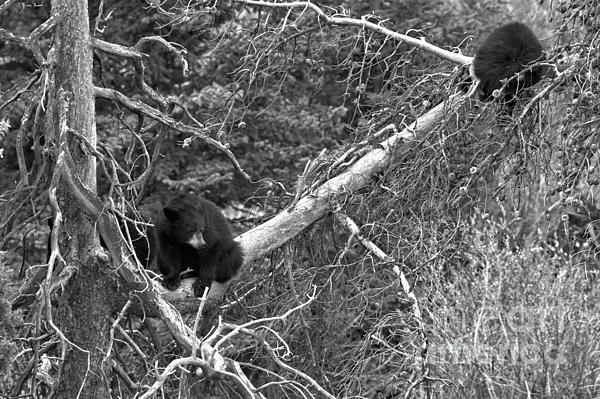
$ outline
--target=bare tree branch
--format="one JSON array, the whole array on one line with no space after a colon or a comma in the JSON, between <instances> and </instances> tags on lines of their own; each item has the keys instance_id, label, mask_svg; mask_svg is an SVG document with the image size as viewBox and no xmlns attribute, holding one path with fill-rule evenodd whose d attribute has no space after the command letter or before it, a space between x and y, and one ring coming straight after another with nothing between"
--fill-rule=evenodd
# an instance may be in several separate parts
<instances>
[{"instance_id":1,"label":"bare tree branch","mask_svg":"<svg viewBox=\"0 0 600 399\"><path fill-rule=\"evenodd\" d=\"M438 105L403 130L382 141L373 149L357 160L343 173L327 181L308 195L299 200L293 210L282 212L265 223L244 233L237 238L241 244L245 255L245 262L248 263L279 247L287 241L331 211L335 197L341 194L358 190L370 182L374 175L382 171L392 162L397 150L403 146L403 141L418 139L434 127L443 117L446 112L456 107L463 100L464 96L452 96L448 101Z\"/></svg>"},{"instance_id":2,"label":"bare tree branch","mask_svg":"<svg viewBox=\"0 0 600 399\"><path fill-rule=\"evenodd\" d=\"M422 38L415 38L395 32L378 24L368 21L365 17L358 19L338 15L331 16L326 13L317 5L311 2L305 1L299 1L275 3L266 1L254 0L233 0L234 2L253 6L272 8L299 8L308 9L314 12L320 21L330 25L349 26L367 29L377 32L401 42L405 42L417 48L424 50L449 61L462 65L469 65L472 61L472 57L470 57L448 51L428 43Z\"/></svg>"},{"instance_id":3,"label":"bare tree branch","mask_svg":"<svg viewBox=\"0 0 600 399\"><path fill-rule=\"evenodd\" d=\"M44 64L45 59L38 44L38 41L40 37L54 27L61 21L62 17L59 12L55 12L51 17L32 31L27 37L16 35L0 27L0 38L20 44L32 52L37 63L40 65ZM11 6L9 1L2 6L2 10Z\"/></svg>"},{"instance_id":4,"label":"bare tree branch","mask_svg":"<svg viewBox=\"0 0 600 399\"><path fill-rule=\"evenodd\" d=\"M238 172L248 181L252 181L250 177L241 167L232 152L222 143L212 138L205 132L175 120L169 116L156 109L151 107L140 101L134 100L123 94L115 90L97 87L95 87L95 93L96 97L103 98L118 102L130 110L147 116L178 132L188 134L194 137L199 138L212 147L225 154Z\"/></svg>"}]
</instances>

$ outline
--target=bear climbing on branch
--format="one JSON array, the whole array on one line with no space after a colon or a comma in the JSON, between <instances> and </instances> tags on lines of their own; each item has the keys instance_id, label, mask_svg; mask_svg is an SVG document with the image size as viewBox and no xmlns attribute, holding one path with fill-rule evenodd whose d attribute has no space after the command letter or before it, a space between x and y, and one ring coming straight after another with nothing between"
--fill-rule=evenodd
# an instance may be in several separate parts
<instances>
[{"instance_id":1,"label":"bear climbing on branch","mask_svg":"<svg viewBox=\"0 0 600 399\"><path fill-rule=\"evenodd\" d=\"M224 284L230 281L240 268L243 262L243 255L240 245L233 239L229 224L216 205L210 201L190 194L181 194L170 199L160 211L156 214L154 231L156 248L156 259L158 268L163 275L163 284L167 289L174 290L180 286L180 273L189 268L193 270L198 278L193 287L195 296L202 296L205 287L209 287L213 281Z\"/></svg>"},{"instance_id":2,"label":"bear climbing on branch","mask_svg":"<svg viewBox=\"0 0 600 399\"><path fill-rule=\"evenodd\" d=\"M519 22L513 22L495 29L477 50L473 63L473 72L480 81L480 87L482 91L482 100L490 100L494 98L494 91L504 88L502 94L498 96L499 100L505 103L508 109L513 108L519 95L524 89L534 85L540 81L544 73L544 68L534 63L544 60L542 46L533 32L525 25Z\"/></svg>"}]
</instances>

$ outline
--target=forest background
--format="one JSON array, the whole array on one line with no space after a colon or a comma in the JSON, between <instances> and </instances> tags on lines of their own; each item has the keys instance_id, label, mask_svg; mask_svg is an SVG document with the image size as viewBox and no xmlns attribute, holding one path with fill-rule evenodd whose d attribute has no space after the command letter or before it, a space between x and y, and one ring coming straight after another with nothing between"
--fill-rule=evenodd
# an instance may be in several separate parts
<instances>
[{"instance_id":1,"label":"forest background","mask_svg":"<svg viewBox=\"0 0 600 399\"><path fill-rule=\"evenodd\" d=\"M322 1L318 3L253 1L4 1L0 6L0 376L0 397L224 397L308 398L485 397L598 397L600 393L600 290L597 283L598 212L599 50L600 6L594 1ZM114 215L147 219L174 193L190 191L207 197L223 209L246 253L248 261L222 301L188 297L190 282L175 293L164 292L134 261ZM515 19L527 23L545 46L547 77L523 98L513 114L466 94L467 60L493 28ZM119 241L101 249L98 234ZM56 221L51 243L47 219Z\"/></svg>"}]
</instances>

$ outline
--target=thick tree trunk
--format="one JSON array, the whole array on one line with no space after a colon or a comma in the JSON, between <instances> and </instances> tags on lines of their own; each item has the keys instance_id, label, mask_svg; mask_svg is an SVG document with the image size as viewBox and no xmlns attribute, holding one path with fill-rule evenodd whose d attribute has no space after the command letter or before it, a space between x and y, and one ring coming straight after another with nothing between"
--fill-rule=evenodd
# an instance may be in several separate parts
<instances>
[{"instance_id":1,"label":"thick tree trunk","mask_svg":"<svg viewBox=\"0 0 600 399\"><path fill-rule=\"evenodd\" d=\"M59 234L60 252L65 262L64 267L74 268L74 275L66 286L58 303L58 310L54 312L55 323L69 342L62 342L67 350L59 379L55 386L55 398L96 398L109 397L109 388L103 371L111 364L108 360L103 362L107 348L112 311L117 297L113 279L103 274L108 270L107 259L98 258L94 249L97 245L92 223L73 198L60 175L55 173L50 189L51 196L55 191L59 211L62 216L55 225ZM76 175L87 188L96 192L96 171L94 158L84 153L82 139L95 148L96 142L94 94L92 80L92 53L87 0L52 0L52 11L61 17L55 31L54 45L47 57L50 63L48 99L46 122L46 139L54 144L56 161L59 166L65 159L65 151L69 152L74 162L66 173ZM58 269L61 263L57 260L54 267Z\"/></svg>"},{"instance_id":2,"label":"thick tree trunk","mask_svg":"<svg viewBox=\"0 0 600 399\"><path fill-rule=\"evenodd\" d=\"M106 262L101 261L97 258L91 258L84 264L79 264L77 273L71 280L59 301L57 316L60 322L59 327L71 342L87 352L80 350L75 347L70 347L66 355L60 379L55 391L55 398L110 398L109 388L110 382L113 375L110 357L106 357L108 346L111 321L109 317L119 305L125 302L118 294L118 288L115 278L107 275L110 270Z\"/></svg>"}]
</instances>

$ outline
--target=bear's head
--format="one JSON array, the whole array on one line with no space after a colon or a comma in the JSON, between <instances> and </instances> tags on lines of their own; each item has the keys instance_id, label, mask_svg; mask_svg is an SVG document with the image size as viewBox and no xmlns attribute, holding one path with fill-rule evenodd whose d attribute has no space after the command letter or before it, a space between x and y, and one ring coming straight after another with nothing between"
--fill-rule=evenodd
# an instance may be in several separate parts
<instances>
[{"instance_id":1,"label":"bear's head","mask_svg":"<svg viewBox=\"0 0 600 399\"><path fill-rule=\"evenodd\" d=\"M203 235L205 227L205 220L202 213L198 210L197 205L178 197L171 200L163 209L163 213L167 221L165 233L177 242L184 243L194 248L200 249L207 245Z\"/></svg>"}]
</instances>

